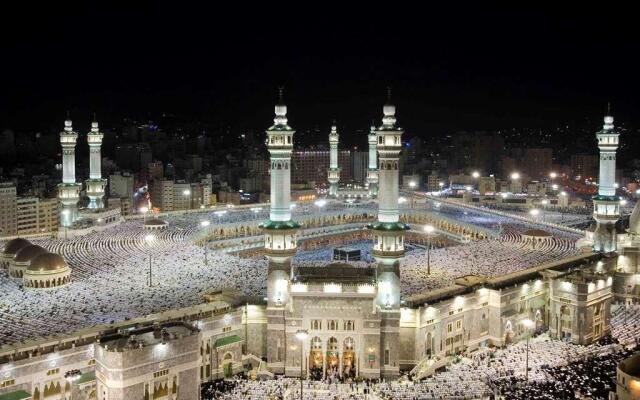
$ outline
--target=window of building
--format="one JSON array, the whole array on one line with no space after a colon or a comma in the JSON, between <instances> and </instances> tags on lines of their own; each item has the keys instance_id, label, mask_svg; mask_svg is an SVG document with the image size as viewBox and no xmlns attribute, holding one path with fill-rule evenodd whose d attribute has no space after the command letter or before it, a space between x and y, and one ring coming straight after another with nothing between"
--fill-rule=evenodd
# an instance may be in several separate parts
<instances>
[{"instance_id":1,"label":"window of building","mask_svg":"<svg viewBox=\"0 0 640 400\"><path fill-rule=\"evenodd\" d=\"M165 370L158 371L154 373L154 378L157 378L165 376L169 374L169 369L165 369Z\"/></svg>"},{"instance_id":2,"label":"window of building","mask_svg":"<svg viewBox=\"0 0 640 400\"><path fill-rule=\"evenodd\" d=\"M311 329L314 330L321 330L322 328L322 321L320 320L312 320L311 323Z\"/></svg>"},{"instance_id":3,"label":"window of building","mask_svg":"<svg viewBox=\"0 0 640 400\"><path fill-rule=\"evenodd\" d=\"M5 388L11 386L15 384L15 379L7 379L9 380L0 381L0 388Z\"/></svg>"},{"instance_id":4,"label":"window of building","mask_svg":"<svg viewBox=\"0 0 640 400\"><path fill-rule=\"evenodd\" d=\"M345 320L344 323L344 330L348 331L352 331L355 330L355 321L353 320Z\"/></svg>"},{"instance_id":5,"label":"window of building","mask_svg":"<svg viewBox=\"0 0 640 400\"><path fill-rule=\"evenodd\" d=\"M456 321L456 330L458 330L458 331L462 329L462 321L461 319Z\"/></svg>"},{"instance_id":6,"label":"window of building","mask_svg":"<svg viewBox=\"0 0 640 400\"><path fill-rule=\"evenodd\" d=\"M451 333L453 329L452 328L452 323L448 323L447 326L447 333Z\"/></svg>"},{"instance_id":7,"label":"window of building","mask_svg":"<svg viewBox=\"0 0 640 400\"><path fill-rule=\"evenodd\" d=\"M329 320L328 323L328 329L331 330L338 330L338 321L336 320Z\"/></svg>"},{"instance_id":8,"label":"window of building","mask_svg":"<svg viewBox=\"0 0 640 400\"><path fill-rule=\"evenodd\" d=\"M223 333L226 332L227 332L231 331L231 327L229 326L225 327L223 327Z\"/></svg>"},{"instance_id":9,"label":"window of building","mask_svg":"<svg viewBox=\"0 0 640 400\"><path fill-rule=\"evenodd\" d=\"M47 371L47 376L55 375L59 373L59 368L55 368Z\"/></svg>"}]
</instances>

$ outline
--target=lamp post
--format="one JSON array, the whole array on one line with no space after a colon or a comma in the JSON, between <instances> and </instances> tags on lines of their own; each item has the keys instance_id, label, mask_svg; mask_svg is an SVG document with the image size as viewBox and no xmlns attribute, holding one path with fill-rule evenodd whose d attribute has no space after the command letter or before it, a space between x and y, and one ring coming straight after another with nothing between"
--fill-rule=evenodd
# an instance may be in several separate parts
<instances>
[{"instance_id":1,"label":"lamp post","mask_svg":"<svg viewBox=\"0 0 640 400\"><path fill-rule=\"evenodd\" d=\"M302 400L303 398L303 368L304 362L303 358L304 354L304 350L303 347L304 341L308 336L308 331L306 330L299 330L295 333L296 337L300 342L301 356L300 365L301 363L300 374L300 399Z\"/></svg>"},{"instance_id":2,"label":"lamp post","mask_svg":"<svg viewBox=\"0 0 640 400\"><path fill-rule=\"evenodd\" d=\"M208 229L207 229L210 224L210 221L206 220L200 221L200 225L206 230L205 234L204 247L204 253L205 265L208 265L207 252L208 254Z\"/></svg>"},{"instance_id":3,"label":"lamp post","mask_svg":"<svg viewBox=\"0 0 640 400\"><path fill-rule=\"evenodd\" d=\"M64 215L65 219L68 219L69 213L70 215L70 211L69 209L65 209L60 212ZM68 226L65 222L65 240L69 239L68 238Z\"/></svg>"},{"instance_id":4,"label":"lamp post","mask_svg":"<svg viewBox=\"0 0 640 400\"><path fill-rule=\"evenodd\" d=\"M535 208L533 210L532 208L529 212L533 219L536 220L536 218L539 214L540 212L541 211Z\"/></svg>"},{"instance_id":5,"label":"lamp post","mask_svg":"<svg viewBox=\"0 0 640 400\"><path fill-rule=\"evenodd\" d=\"M186 196L188 196L188 203L186 209L187 210L191 209L191 190L187 189L183 191L183 195Z\"/></svg>"},{"instance_id":6,"label":"lamp post","mask_svg":"<svg viewBox=\"0 0 640 400\"><path fill-rule=\"evenodd\" d=\"M218 217L218 221L220 225L221 221L222 216L226 214L228 212L225 210L221 211L217 211L213 213Z\"/></svg>"},{"instance_id":7,"label":"lamp post","mask_svg":"<svg viewBox=\"0 0 640 400\"><path fill-rule=\"evenodd\" d=\"M531 334L531 330L535 325L535 323L530 319L525 319L521 321L523 325L527 331L526 346L526 356L525 369L526 367L525 374L525 380L528 384L529 358L529 342Z\"/></svg>"},{"instance_id":8,"label":"lamp post","mask_svg":"<svg viewBox=\"0 0 640 400\"><path fill-rule=\"evenodd\" d=\"M438 184L440 193L441 195L443 190L444 184L444 182L439 182Z\"/></svg>"},{"instance_id":9,"label":"lamp post","mask_svg":"<svg viewBox=\"0 0 640 400\"><path fill-rule=\"evenodd\" d=\"M411 189L411 208L413 208L414 204L414 198L416 183L414 180L411 180L409 183L409 185Z\"/></svg>"},{"instance_id":10,"label":"lamp post","mask_svg":"<svg viewBox=\"0 0 640 400\"><path fill-rule=\"evenodd\" d=\"M513 192L515 193L513 181L514 183L520 179L520 173L518 172L512 172L510 176L512 183L511 192ZM522 191L520 187L519 193L520 192Z\"/></svg>"},{"instance_id":11,"label":"lamp post","mask_svg":"<svg viewBox=\"0 0 640 400\"><path fill-rule=\"evenodd\" d=\"M257 207L253 207L255 208L251 208L251 210L254 214L254 219L257 219L257 215L259 214L262 209L263 208Z\"/></svg>"},{"instance_id":12,"label":"lamp post","mask_svg":"<svg viewBox=\"0 0 640 400\"><path fill-rule=\"evenodd\" d=\"M143 212L143 222L146 222L146 216L148 211L149 211L148 207L144 207L144 206L139 209L139 210L142 214Z\"/></svg>"},{"instance_id":13,"label":"lamp post","mask_svg":"<svg viewBox=\"0 0 640 400\"><path fill-rule=\"evenodd\" d=\"M150 251L149 254L149 287L152 287L152 256ZM155 236L151 234L149 234L145 236L145 240L149 245L155 240Z\"/></svg>"},{"instance_id":14,"label":"lamp post","mask_svg":"<svg viewBox=\"0 0 640 400\"><path fill-rule=\"evenodd\" d=\"M427 274L430 275L430 256L431 240L431 236L435 230L434 226L430 225L426 225L424 228L425 233L426 231L427 237Z\"/></svg>"}]
</instances>

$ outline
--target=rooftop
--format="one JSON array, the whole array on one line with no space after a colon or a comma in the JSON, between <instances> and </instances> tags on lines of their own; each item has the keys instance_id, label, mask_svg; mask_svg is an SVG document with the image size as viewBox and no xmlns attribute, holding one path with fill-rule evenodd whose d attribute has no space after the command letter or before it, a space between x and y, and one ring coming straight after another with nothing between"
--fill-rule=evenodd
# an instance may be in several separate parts
<instances>
[{"instance_id":1,"label":"rooftop","mask_svg":"<svg viewBox=\"0 0 640 400\"><path fill-rule=\"evenodd\" d=\"M110 351L115 351L120 352L126 349L134 349L167 342L197 333L198 329L184 322L166 322L168 323L149 325L138 328L134 327L121 329L118 333L104 336L100 338L100 345Z\"/></svg>"},{"instance_id":2,"label":"rooftop","mask_svg":"<svg viewBox=\"0 0 640 400\"><path fill-rule=\"evenodd\" d=\"M372 283L376 278L376 273L375 268L365 267L359 267L346 263L333 263L319 267L315 266L299 266L294 271L294 281L303 283L312 282L352 283Z\"/></svg>"}]
</instances>

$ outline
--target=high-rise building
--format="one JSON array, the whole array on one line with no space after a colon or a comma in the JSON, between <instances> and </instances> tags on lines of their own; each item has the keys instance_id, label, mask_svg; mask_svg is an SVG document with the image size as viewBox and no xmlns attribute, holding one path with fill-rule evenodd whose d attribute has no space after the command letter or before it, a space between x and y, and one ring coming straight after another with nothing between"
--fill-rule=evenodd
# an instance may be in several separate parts
<instances>
[{"instance_id":1,"label":"high-rise building","mask_svg":"<svg viewBox=\"0 0 640 400\"><path fill-rule=\"evenodd\" d=\"M17 231L17 235L22 235L35 234L49 232L54 232L58 230L59 220L59 200L56 198L50 198L44 199L36 197L24 197L17 199L16 209Z\"/></svg>"},{"instance_id":2,"label":"high-rise building","mask_svg":"<svg viewBox=\"0 0 640 400\"><path fill-rule=\"evenodd\" d=\"M616 153L619 142L619 135L615 130L613 124L614 120L612 116L607 115L604 119L603 129L596 133L600 155L599 182L598 195L593 197L594 211L593 215L597 225L594 234L594 251L609 252L616 251L617 247L617 238L615 224L619 218L620 214L620 203L619 199L616 195L615 180L616 164Z\"/></svg>"},{"instance_id":3,"label":"high-rise building","mask_svg":"<svg viewBox=\"0 0 640 400\"><path fill-rule=\"evenodd\" d=\"M173 201L174 197L174 181L165 179L163 180L156 180L149 182L148 188L151 202L153 208L157 208L164 212L173 211L174 209Z\"/></svg>"},{"instance_id":4,"label":"high-rise building","mask_svg":"<svg viewBox=\"0 0 640 400\"><path fill-rule=\"evenodd\" d=\"M148 181L159 179L163 179L164 175L164 171L163 164L161 161L155 161L157 162L152 162L148 164L147 168L148 172Z\"/></svg>"},{"instance_id":5,"label":"high-rise building","mask_svg":"<svg viewBox=\"0 0 640 400\"><path fill-rule=\"evenodd\" d=\"M0 235L5 236L12 236L17 234L17 222L16 218L17 196L16 186L11 182L0 182Z\"/></svg>"},{"instance_id":6,"label":"high-rise building","mask_svg":"<svg viewBox=\"0 0 640 400\"><path fill-rule=\"evenodd\" d=\"M323 183L327 181L327 171L330 165L330 151L324 150L297 150L292 152L292 181L296 183L309 183L307 182ZM338 151L338 164L340 167L340 181L347 183L352 181L351 165L350 160L351 156L351 152L347 150Z\"/></svg>"},{"instance_id":7,"label":"high-rise building","mask_svg":"<svg viewBox=\"0 0 640 400\"><path fill-rule=\"evenodd\" d=\"M124 172L115 174L109 176L109 197L122 198L132 198L134 194L134 176L127 172Z\"/></svg>"},{"instance_id":8,"label":"high-rise building","mask_svg":"<svg viewBox=\"0 0 640 400\"><path fill-rule=\"evenodd\" d=\"M367 182L368 160L368 152L360 151L351 151L351 157L350 161L353 181L355 183L364 186Z\"/></svg>"},{"instance_id":9,"label":"high-rise building","mask_svg":"<svg viewBox=\"0 0 640 400\"><path fill-rule=\"evenodd\" d=\"M534 179L548 178L549 174L552 170L552 149L548 148L527 148L524 150L523 171L529 178Z\"/></svg>"},{"instance_id":10,"label":"high-rise building","mask_svg":"<svg viewBox=\"0 0 640 400\"><path fill-rule=\"evenodd\" d=\"M595 177L597 173L598 159L598 155L582 154L575 155L571 155L570 162L571 173L572 177L579 177L582 179L591 178Z\"/></svg>"}]
</instances>

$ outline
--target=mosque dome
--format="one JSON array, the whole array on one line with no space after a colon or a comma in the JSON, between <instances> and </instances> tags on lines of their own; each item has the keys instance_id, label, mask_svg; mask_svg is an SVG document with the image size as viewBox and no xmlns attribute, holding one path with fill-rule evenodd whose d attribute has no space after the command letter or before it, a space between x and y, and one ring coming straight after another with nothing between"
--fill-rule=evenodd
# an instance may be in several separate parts
<instances>
[{"instance_id":1,"label":"mosque dome","mask_svg":"<svg viewBox=\"0 0 640 400\"><path fill-rule=\"evenodd\" d=\"M30 265L26 270L32 272L50 272L61 271L67 269L68 265L62 256L52 253L44 253L39 255L32 259Z\"/></svg>"},{"instance_id":2,"label":"mosque dome","mask_svg":"<svg viewBox=\"0 0 640 400\"><path fill-rule=\"evenodd\" d=\"M633 234L640 235L640 201L638 201L634 207L629 219L629 227L628 231Z\"/></svg>"},{"instance_id":3,"label":"mosque dome","mask_svg":"<svg viewBox=\"0 0 640 400\"><path fill-rule=\"evenodd\" d=\"M17 238L9 241L5 244L2 250L2 255L13 256L21 249L32 244L26 239L21 238Z\"/></svg>"},{"instance_id":4,"label":"mosque dome","mask_svg":"<svg viewBox=\"0 0 640 400\"><path fill-rule=\"evenodd\" d=\"M47 250L40 246L31 244L24 247L17 252L14 257L14 262L19 263L25 263L29 262L39 255L47 252Z\"/></svg>"}]
</instances>

